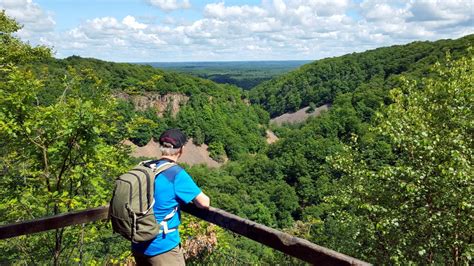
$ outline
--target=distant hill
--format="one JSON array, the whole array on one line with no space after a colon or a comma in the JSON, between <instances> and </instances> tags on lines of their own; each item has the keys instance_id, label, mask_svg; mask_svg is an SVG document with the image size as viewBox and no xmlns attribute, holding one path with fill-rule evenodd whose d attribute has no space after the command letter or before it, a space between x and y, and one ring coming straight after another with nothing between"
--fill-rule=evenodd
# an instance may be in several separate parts
<instances>
[{"instance_id":1,"label":"distant hill","mask_svg":"<svg viewBox=\"0 0 474 266\"><path fill-rule=\"evenodd\" d=\"M233 85L223 84L181 73L166 71L149 66L125 63L114 63L91 58L83 58L75 56L64 59L57 59L51 58L40 64L35 65L36 70L46 77L45 82L50 89L45 91L41 96L40 102L45 104L65 93L61 90L56 91L51 88L62 88L54 84L60 84L68 69L80 72L91 71L106 84L110 87L111 93L121 102L115 115L124 119L123 130L119 133L124 134L123 139L129 139L138 146L145 146L151 138L157 138L164 129L174 127L181 128L198 145L205 144L209 146L210 157L219 161L228 158L233 159L239 155L257 151L264 147L266 134L265 129L269 119L268 113L259 107L247 104L249 101L242 90Z\"/></svg>"},{"instance_id":2,"label":"distant hill","mask_svg":"<svg viewBox=\"0 0 474 266\"><path fill-rule=\"evenodd\" d=\"M140 64L149 65L157 68L174 71L181 73L187 73L199 77L211 80L218 83L226 83L235 85L246 90L254 87L264 81L269 80L277 76L288 72L310 62L309 60L292 60L288 61L236 61L214 62L161 62L139 63Z\"/></svg>"},{"instance_id":3,"label":"distant hill","mask_svg":"<svg viewBox=\"0 0 474 266\"><path fill-rule=\"evenodd\" d=\"M440 40L435 42L419 41L408 44L381 48L360 53L354 53L338 57L323 59L305 65L296 70L260 84L250 91L251 102L260 105L270 113L271 117L275 117L287 112L294 112L311 104L318 106L333 102L338 94L350 92L363 91L369 88L377 90L392 88L391 84L394 76L402 74L411 74L420 77L427 72L428 67L437 61L443 61L448 50L452 57L456 58L466 53L468 47L474 44L474 35L468 35L456 40Z\"/></svg>"}]
</instances>

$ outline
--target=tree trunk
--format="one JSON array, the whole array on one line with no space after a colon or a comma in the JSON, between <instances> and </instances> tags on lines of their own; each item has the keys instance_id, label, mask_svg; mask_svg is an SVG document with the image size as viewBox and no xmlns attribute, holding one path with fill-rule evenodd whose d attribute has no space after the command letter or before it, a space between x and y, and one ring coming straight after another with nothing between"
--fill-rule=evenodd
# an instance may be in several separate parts
<instances>
[{"instance_id":1,"label":"tree trunk","mask_svg":"<svg viewBox=\"0 0 474 266\"><path fill-rule=\"evenodd\" d=\"M65 229L56 229L55 232L55 240L56 238L54 251L53 258L53 264L56 266L58 266L59 265L60 257L62 249L62 242L63 230Z\"/></svg>"}]
</instances>

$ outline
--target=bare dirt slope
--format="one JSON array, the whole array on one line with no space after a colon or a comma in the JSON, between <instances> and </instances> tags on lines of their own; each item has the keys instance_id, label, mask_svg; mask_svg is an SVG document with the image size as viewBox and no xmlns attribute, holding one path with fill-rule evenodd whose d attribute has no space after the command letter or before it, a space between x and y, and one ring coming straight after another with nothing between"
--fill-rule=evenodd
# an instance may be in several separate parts
<instances>
[{"instance_id":1,"label":"bare dirt slope","mask_svg":"<svg viewBox=\"0 0 474 266\"><path fill-rule=\"evenodd\" d=\"M310 117L313 116L317 116L321 115L322 112L325 111L329 110L330 106L328 103L317 108L312 112L311 113L307 113L308 108L310 107L306 107L297 111L293 113L286 113L270 120L270 124L274 124L280 126L286 123L287 124L299 123L304 121Z\"/></svg>"},{"instance_id":2,"label":"bare dirt slope","mask_svg":"<svg viewBox=\"0 0 474 266\"><path fill-rule=\"evenodd\" d=\"M208 146L205 144L198 146L194 144L193 143L191 138L184 147L184 151L183 156L178 161L186 163L190 165L201 164L205 164L210 167L219 167L220 165L219 163L210 158L208 150Z\"/></svg>"},{"instance_id":3,"label":"bare dirt slope","mask_svg":"<svg viewBox=\"0 0 474 266\"><path fill-rule=\"evenodd\" d=\"M192 143L192 139L190 139L184 147L184 152L182 157L177 161L192 165L201 164L205 164L210 167L218 167L221 165L209 157L209 153L207 150L208 146L204 144L200 146L198 146ZM135 157L161 158L161 153L159 149L159 144L152 139L148 143L148 144L142 147L137 146L128 140L126 140L122 143L132 147L132 156Z\"/></svg>"}]
</instances>

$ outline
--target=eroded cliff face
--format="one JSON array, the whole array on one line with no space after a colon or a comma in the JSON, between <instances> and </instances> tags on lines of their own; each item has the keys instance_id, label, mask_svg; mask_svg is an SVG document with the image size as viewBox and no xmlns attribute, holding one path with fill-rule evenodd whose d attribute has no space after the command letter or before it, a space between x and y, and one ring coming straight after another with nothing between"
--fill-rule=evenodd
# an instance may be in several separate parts
<instances>
[{"instance_id":1,"label":"eroded cliff face","mask_svg":"<svg viewBox=\"0 0 474 266\"><path fill-rule=\"evenodd\" d=\"M135 106L136 110L143 111L147 109L152 108L156 110L158 116L162 117L165 112L170 111L172 116L176 116L179 111L180 107L188 102L189 97L185 95L176 93L171 93L164 95L157 93L149 92L145 92L138 95L132 95L124 93L117 94L116 97L120 99L130 100Z\"/></svg>"}]
</instances>

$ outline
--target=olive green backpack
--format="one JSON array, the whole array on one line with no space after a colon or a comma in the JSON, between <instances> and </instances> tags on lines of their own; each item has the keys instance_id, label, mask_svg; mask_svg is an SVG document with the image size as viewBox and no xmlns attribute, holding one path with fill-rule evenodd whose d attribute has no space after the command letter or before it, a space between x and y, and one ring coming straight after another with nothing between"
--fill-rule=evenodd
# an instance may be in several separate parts
<instances>
[{"instance_id":1,"label":"olive green backpack","mask_svg":"<svg viewBox=\"0 0 474 266\"><path fill-rule=\"evenodd\" d=\"M157 168L151 168L153 161L142 162L134 168L118 177L115 182L115 186L112 198L109 207L109 217L112 223L113 231L120 234L127 239L135 243L143 241L147 241L153 239L160 231L160 227L155 218L153 210L154 203L154 186L155 176L164 171L172 167L177 164L168 162L161 165Z\"/></svg>"}]
</instances>

